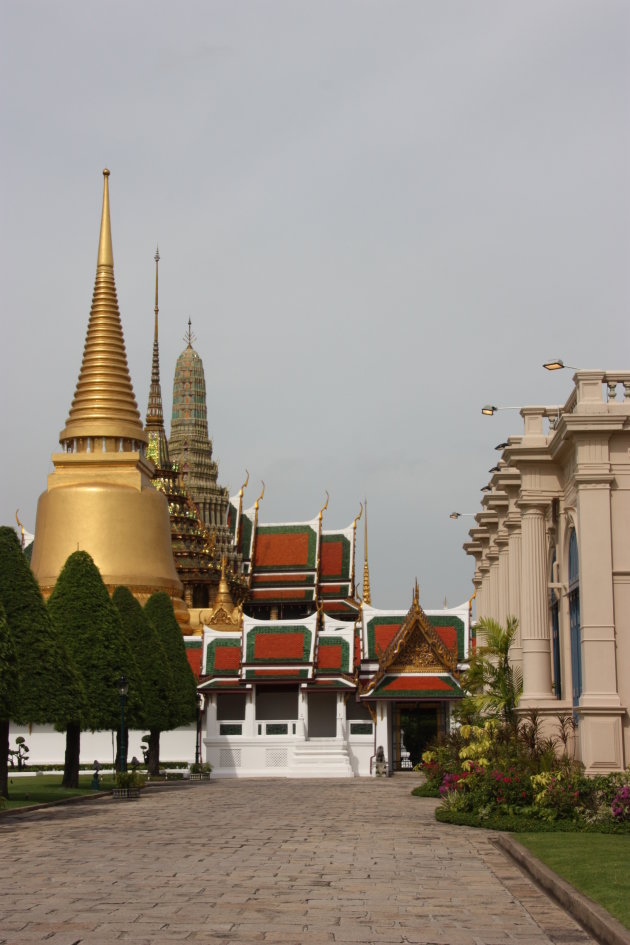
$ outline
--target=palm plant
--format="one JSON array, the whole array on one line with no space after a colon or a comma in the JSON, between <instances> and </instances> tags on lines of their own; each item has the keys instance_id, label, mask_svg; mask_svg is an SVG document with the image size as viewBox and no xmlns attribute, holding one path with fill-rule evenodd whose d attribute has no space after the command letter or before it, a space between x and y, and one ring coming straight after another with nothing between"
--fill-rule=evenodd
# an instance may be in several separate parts
<instances>
[{"instance_id":1,"label":"palm plant","mask_svg":"<svg viewBox=\"0 0 630 945\"><path fill-rule=\"evenodd\" d=\"M466 695L460 710L461 715L473 713L488 718L496 719L516 731L518 724L516 710L522 691L522 676L520 670L512 665L509 658L510 650L518 628L518 620L513 616L507 618L505 628L491 618L481 618L477 625L478 634L484 641L471 658L468 670L464 674L462 682Z\"/></svg>"}]
</instances>

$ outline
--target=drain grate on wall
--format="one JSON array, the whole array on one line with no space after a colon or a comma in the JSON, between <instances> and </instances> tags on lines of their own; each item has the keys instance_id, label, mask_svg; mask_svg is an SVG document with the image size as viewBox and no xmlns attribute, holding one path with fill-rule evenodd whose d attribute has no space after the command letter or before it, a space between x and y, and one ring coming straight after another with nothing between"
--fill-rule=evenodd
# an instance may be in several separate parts
<instances>
[{"instance_id":1,"label":"drain grate on wall","mask_svg":"<svg viewBox=\"0 0 630 945\"><path fill-rule=\"evenodd\" d=\"M265 766L271 768L282 767L286 767L288 762L288 753L286 748L271 748L266 750L265 761Z\"/></svg>"},{"instance_id":2,"label":"drain grate on wall","mask_svg":"<svg viewBox=\"0 0 630 945\"><path fill-rule=\"evenodd\" d=\"M241 749L221 748L220 751L220 755L219 764L221 768L237 768L241 766Z\"/></svg>"}]
</instances>

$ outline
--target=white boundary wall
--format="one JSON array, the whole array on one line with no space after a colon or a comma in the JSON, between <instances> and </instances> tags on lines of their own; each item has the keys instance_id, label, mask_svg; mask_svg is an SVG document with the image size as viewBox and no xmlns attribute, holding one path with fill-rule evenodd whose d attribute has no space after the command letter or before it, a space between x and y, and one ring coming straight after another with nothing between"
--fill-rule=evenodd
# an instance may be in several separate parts
<instances>
[{"instance_id":1,"label":"white boundary wall","mask_svg":"<svg viewBox=\"0 0 630 945\"><path fill-rule=\"evenodd\" d=\"M65 732L56 732L52 726L19 726L11 723L9 735L9 748L15 749L15 739L19 736L23 736L29 749L28 762L33 765L44 764L58 764L63 767L65 748ZM195 761L195 725L162 733L160 739L160 762L176 761L189 762ZM81 732L80 764L90 764L95 760L108 766L112 764L115 751L116 734L109 731L102 732ZM138 730L129 732L129 747L128 758L135 756L142 762L141 740L147 730Z\"/></svg>"}]
</instances>

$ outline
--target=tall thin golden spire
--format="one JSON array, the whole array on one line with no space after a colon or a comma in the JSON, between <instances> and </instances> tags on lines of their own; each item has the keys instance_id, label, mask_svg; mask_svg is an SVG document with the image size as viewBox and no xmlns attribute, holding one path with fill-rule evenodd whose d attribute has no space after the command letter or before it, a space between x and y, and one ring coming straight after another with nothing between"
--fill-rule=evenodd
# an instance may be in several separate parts
<instances>
[{"instance_id":1,"label":"tall thin golden spire","mask_svg":"<svg viewBox=\"0 0 630 945\"><path fill-rule=\"evenodd\" d=\"M59 438L64 449L74 451L115 451L136 449L138 443L146 443L147 437L143 429L130 378L114 278L108 182L109 170L104 169L103 203L94 292L81 368L74 397L65 427Z\"/></svg>"},{"instance_id":2,"label":"tall thin golden spire","mask_svg":"<svg viewBox=\"0 0 630 945\"><path fill-rule=\"evenodd\" d=\"M367 498L364 501L365 516L364 521L364 560L363 583L363 603L371 606L371 596L368 561L368 543L367 520Z\"/></svg>"},{"instance_id":3,"label":"tall thin golden spire","mask_svg":"<svg viewBox=\"0 0 630 945\"><path fill-rule=\"evenodd\" d=\"M159 360L158 321L159 308L158 299L158 285L159 247L156 247L155 262L155 295L154 318L154 334L151 378L146 419L146 427L149 443L147 449L147 455L151 458L158 468L164 468L170 461L168 446L164 424L160 377Z\"/></svg>"}]
</instances>

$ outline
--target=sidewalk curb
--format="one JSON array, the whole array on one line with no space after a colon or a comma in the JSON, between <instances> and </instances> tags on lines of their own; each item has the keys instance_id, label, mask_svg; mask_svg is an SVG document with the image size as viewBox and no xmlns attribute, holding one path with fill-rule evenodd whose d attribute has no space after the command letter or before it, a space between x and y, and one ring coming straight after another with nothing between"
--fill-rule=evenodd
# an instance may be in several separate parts
<instances>
[{"instance_id":1,"label":"sidewalk curb","mask_svg":"<svg viewBox=\"0 0 630 945\"><path fill-rule=\"evenodd\" d=\"M111 790L107 791L95 792L92 794L79 795L61 799L54 801L44 802L11 809L0 810L0 821L5 817L17 816L23 814L27 814L57 806L62 806L80 802L87 802L103 798L111 795Z\"/></svg>"},{"instance_id":2,"label":"sidewalk curb","mask_svg":"<svg viewBox=\"0 0 630 945\"><path fill-rule=\"evenodd\" d=\"M630 945L630 931L608 913L605 909L577 890L534 856L530 851L516 841L513 837L502 834L491 838L491 842L508 855L547 892L594 937L604 945Z\"/></svg>"},{"instance_id":3,"label":"sidewalk curb","mask_svg":"<svg viewBox=\"0 0 630 945\"><path fill-rule=\"evenodd\" d=\"M44 802L0 811L0 821L5 817L24 815L53 807L68 805L75 803L87 802L112 796L112 789L106 791L102 791L60 799L55 801ZM165 789L169 790L202 784L211 782L190 782L186 779L174 779L170 782L148 782L143 789L148 789L149 793L160 791Z\"/></svg>"}]
</instances>

